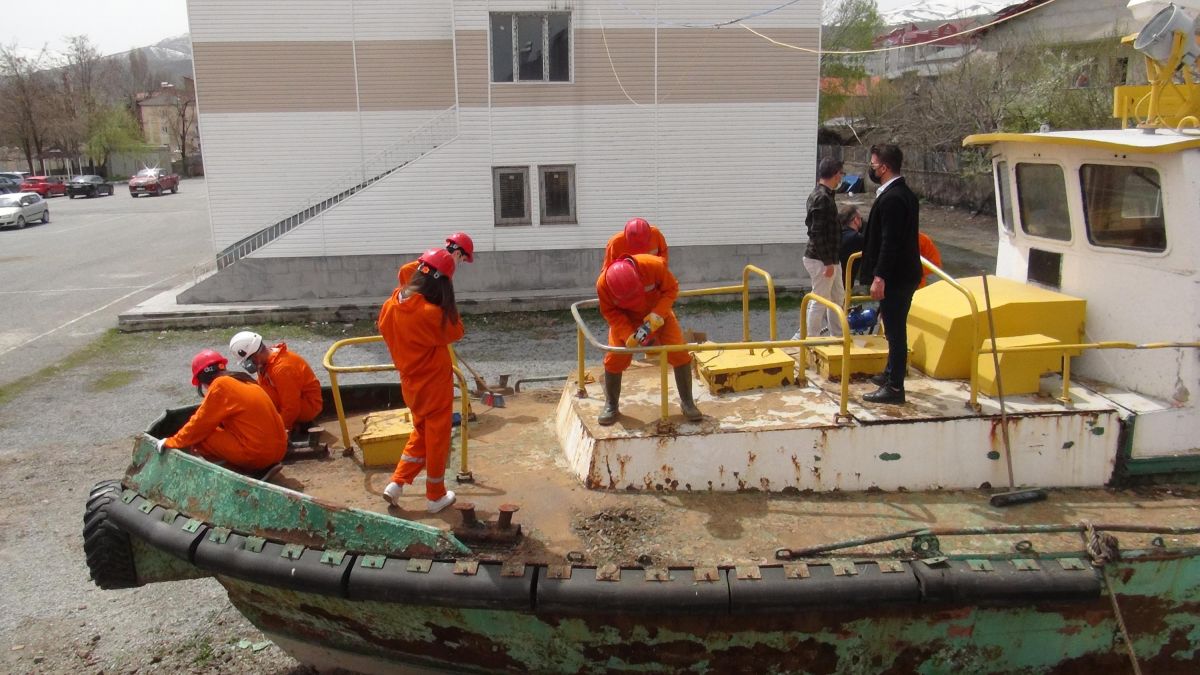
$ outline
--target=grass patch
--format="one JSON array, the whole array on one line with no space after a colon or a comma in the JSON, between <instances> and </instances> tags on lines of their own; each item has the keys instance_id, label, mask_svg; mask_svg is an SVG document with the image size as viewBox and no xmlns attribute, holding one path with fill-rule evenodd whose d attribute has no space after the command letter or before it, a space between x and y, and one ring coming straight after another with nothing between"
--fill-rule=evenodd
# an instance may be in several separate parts
<instances>
[{"instance_id":1,"label":"grass patch","mask_svg":"<svg viewBox=\"0 0 1200 675\"><path fill-rule=\"evenodd\" d=\"M9 402L22 393L39 384L43 383L60 374L74 369L102 357L117 353L126 342L124 335L114 329L108 331L90 344L68 355L60 361L0 387L0 406Z\"/></svg>"},{"instance_id":2,"label":"grass patch","mask_svg":"<svg viewBox=\"0 0 1200 675\"><path fill-rule=\"evenodd\" d=\"M122 388L133 382L140 374L139 372L130 370L116 370L106 374L95 380L88 387L89 392L104 392Z\"/></svg>"}]
</instances>

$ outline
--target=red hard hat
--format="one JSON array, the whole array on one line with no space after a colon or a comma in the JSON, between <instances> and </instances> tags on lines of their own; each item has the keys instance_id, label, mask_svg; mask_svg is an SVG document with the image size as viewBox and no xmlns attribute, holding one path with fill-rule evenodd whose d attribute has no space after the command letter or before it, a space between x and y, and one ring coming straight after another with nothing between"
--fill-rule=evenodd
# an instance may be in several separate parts
<instances>
[{"instance_id":1,"label":"red hard hat","mask_svg":"<svg viewBox=\"0 0 1200 675\"><path fill-rule=\"evenodd\" d=\"M634 253L645 253L649 251L652 243L650 225L644 218L636 217L631 219L625 224L624 231L626 242L630 250Z\"/></svg>"},{"instance_id":2,"label":"red hard hat","mask_svg":"<svg viewBox=\"0 0 1200 675\"><path fill-rule=\"evenodd\" d=\"M449 252L442 248L426 250L418 259L423 268L427 268L431 269L435 277L442 276L452 280L455 268L455 261L453 256Z\"/></svg>"},{"instance_id":3,"label":"red hard hat","mask_svg":"<svg viewBox=\"0 0 1200 675\"><path fill-rule=\"evenodd\" d=\"M199 385L199 375L203 372L215 367L215 371L223 371L228 363L227 359L218 352L211 349L204 349L195 355L192 360L192 373L193 371L192 383L193 387Z\"/></svg>"},{"instance_id":4,"label":"red hard hat","mask_svg":"<svg viewBox=\"0 0 1200 675\"><path fill-rule=\"evenodd\" d=\"M643 285L634 260L627 256L616 260L607 267L604 274L606 286L619 306L632 306L644 296Z\"/></svg>"},{"instance_id":5,"label":"red hard hat","mask_svg":"<svg viewBox=\"0 0 1200 675\"><path fill-rule=\"evenodd\" d=\"M473 263L473 251L474 249L473 242L470 236L463 232L456 232L446 238L447 248L450 251L452 246L462 250L465 256L466 263Z\"/></svg>"}]
</instances>

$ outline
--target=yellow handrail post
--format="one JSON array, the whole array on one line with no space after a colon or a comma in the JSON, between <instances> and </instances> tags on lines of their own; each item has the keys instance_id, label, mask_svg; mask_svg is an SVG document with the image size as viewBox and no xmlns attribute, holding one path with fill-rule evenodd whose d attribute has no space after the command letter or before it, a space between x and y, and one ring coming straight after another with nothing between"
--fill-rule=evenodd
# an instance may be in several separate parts
<instances>
[{"instance_id":1,"label":"yellow handrail post","mask_svg":"<svg viewBox=\"0 0 1200 675\"><path fill-rule=\"evenodd\" d=\"M343 444L343 448L349 448L350 446L348 427L346 420L336 372L330 370L329 374L331 391L338 417Z\"/></svg>"},{"instance_id":2,"label":"yellow handrail post","mask_svg":"<svg viewBox=\"0 0 1200 675\"><path fill-rule=\"evenodd\" d=\"M840 401L839 407L841 419L849 419L848 407L850 370L850 354L852 343L852 338L847 318L844 312L839 312L839 319L842 327L843 349L841 366Z\"/></svg>"},{"instance_id":3,"label":"yellow handrail post","mask_svg":"<svg viewBox=\"0 0 1200 675\"><path fill-rule=\"evenodd\" d=\"M981 333L978 304L972 292L963 286L941 269L922 256L920 260L923 266L940 278L948 283L965 297L971 311L972 335L974 340L972 349L974 354L970 361L970 390L968 406L975 411L979 411L980 407L978 403L978 355L988 354L992 352L975 346L981 344L983 337Z\"/></svg>"},{"instance_id":4,"label":"yellow handrail post","mask_svg":"<svg viewBox=\"0 0 1200 675\"><path fill-rule=\"evenodd\" d=\"M465 376L457 366L451 366L459 381L460 387L460 437L461 441L460 464L460 470L456 480L463 482L473 482L473 476L468 467L469 416L470 412Z\"/></svg>"},{"instance_id":5,"label":"yellow handrail post","mask_svg":"<svg viewBox=\"0 0 1200 675\"><path fill-rule=\"evenodd\" d=\"M1071 358L1069 354L1064 350L1062 357L1062 392L1059 399L1061 403L1067 404L1071 403L1070 386L1070 362Z\"/></svg>"},{"instance_id":6,"label":"yellow handrail post","mask_svg":"<svg viewBox=\"0 0 1200 675\"><path fill-rule=\"evenodd\" d=\"M577 389L576 396L579 398L587 398L587 392L585 386L586 373L585 366L585 339L582 328L577 326L577 357L578 361L577 378Z\"/></svg>"},{"instance_id":7,"label":"yellow handrail post","mask_svg":"<svg viewBox=\"0 0 1200 675\"><path fill-rule=\"evenodd\" d=\"M848 312L853 299L852 294L853 284L853 280L851 272L854 267L854 263L863 257L862 251L852 253L848 258L843 273L844 289L843 310Z\"/></svg>"},{"instance_id":8,"label":"yellow handrail post","mask_svg":"<svg viewBox=\"0 0 1200 675\"><path fill-rule=\"evenodd\" d=\"M749 300L749 288L748 283L749 271L748 267L743 269L741 295L742 293L742 316L743 332L742 337L743 341L750 341L750 335Z\"/></svg>"},{"instance_id":9,"label":"yellow handrail post","mask_svg":"<svg viewBox=\"0 0 1200 675\"><path fill-rule=\"evenodd\" d=\"M802 297L799 313L799 332L802 340L808 340L807 325L807 308L812 299L818 297L810 292ZM798 358L798 368L797 385L807 383L807 374L808 348L807 343L801 343Z\"/></svg>"},{"instance_id":10,"label":"yellow handrail post","mask_svg":"<svg viewBox=\"0 0 1200 675\"><path fill-rule=\"evenodd\" d=\"M743 323L744 327L743 336L743 341L750 341L749 316L748 310L749 300L749 275L753 273L763 277L768 292L769 310L769 336L772 341L777 339L776 295L772 276L766 271L754 265L746 265L743 270Z\"/></svg>"},{"instance_id":11,"label":"yellow handrail post","mask_svg":"<svg viewBox=\"0 0 1200 675\"><path fill-rule=\"evenodd\" d=\"M801 338L805 341L800 345L799 364L800 372L797 382L802 380L807 381L806 374L808 358L807 311L809 303L816 302L836 313L843 333L840 339L843 351L842 355L841 376L839 399L839 417L849 417L848 409L850 354L852 339L846 315L842 308L828 299L810 292L802 298L800 308L800 328ZM834 341L839 338L829 338Z\"/></svg>"}]
</instances>

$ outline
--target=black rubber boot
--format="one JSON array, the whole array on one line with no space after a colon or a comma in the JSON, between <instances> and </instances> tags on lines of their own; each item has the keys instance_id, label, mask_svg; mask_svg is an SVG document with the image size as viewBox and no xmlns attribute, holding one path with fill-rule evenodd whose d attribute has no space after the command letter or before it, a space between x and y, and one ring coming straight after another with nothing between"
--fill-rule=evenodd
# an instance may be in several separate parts
<instances>
[{"instance_id":1,"label":"black rubber boot","mask_svg":"<svg viewBox=\"0 0 1200 675\"><path fill-rule=\"evenodd\" d=\"M605 406L597 420L600 425L607 426L614 424L619 416L619 401L621 389L622 373L610 373L605 370L603 387L605 396Z\"/></svg>"},{"instance_id":2,"label":"black rubber boot","mask_svg":"<svg viewBox=\"0 0 1200 675\"><path fill-rule=\"evenodd\" d=\"M686 419L693 422L703 419L703 415L694 403L692 391L692 376L690 363L674 367L675 379L680 400L680 407Z\"/></svg>"}]
</instances>

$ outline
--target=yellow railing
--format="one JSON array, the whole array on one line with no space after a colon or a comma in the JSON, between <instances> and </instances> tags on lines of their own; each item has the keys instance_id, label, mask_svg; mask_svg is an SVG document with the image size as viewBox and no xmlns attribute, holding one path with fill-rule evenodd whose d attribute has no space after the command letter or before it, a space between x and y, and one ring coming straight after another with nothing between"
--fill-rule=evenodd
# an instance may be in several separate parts
<instances>
[{"instance_id":1,"label":"yellow railing","mask_svg":"<svg viewBox=\"0 0 1200 675\"><path fill-rule=\"evenodd\" d=\"M742 285L686 290L679 293L679 297L691 297L740 293L743 299L743 342L665 345L632 348L603 344L594 336L583 320L579 312L581 308L598 306L599 300L595 298L576 302L570 306L577 328L577 396L587 398L585 352L587 342L604 353L629 354L657 354L660 371L660 397L661 419L665 421L668 417L668 354L674 352L696 352L741 349L779 349L789 347L802 347L802 359L807 356L803 348L831 344L843 345L840 417L848 417L849 354L851 341L844 310L836 304L809 293L801 302L801 335L806 334L807 328L803 314L808 302L819 301L838 314L843 330L843 337L811 338L796 340L777 340L777 317L774 284L770 274L752 264L744 267ZM749 315L749 277L752 273L764 277L768 291L771 339L766 341L750 341ZM803 359L799 375L804 376Z\"/></svg>"},{"instance_id":2,"label":"yellow railing","mask_svg":"<svg viewBox=\"0 0 1200 675\"><path fill-rule=\"evenodd\" d=\"M339 422L344 448L349 449L351 445L343 403L341 398L338 380L338 373L359 373L395 371L394 363L353 366L338 366L333 363L333 357L339 349L351 345L383 342L383 336L373 336L349 338L337 341L330 346L323 359L323 364L329 374L331 390ZM459 382L461 419L460 427L461 441L460 475L470 476L468 468L468 426L469 408L468 389L464 375L457 366L457 360L452 345L449 349L452 361L452 369Z\"/></svg>"}]
</instances>

